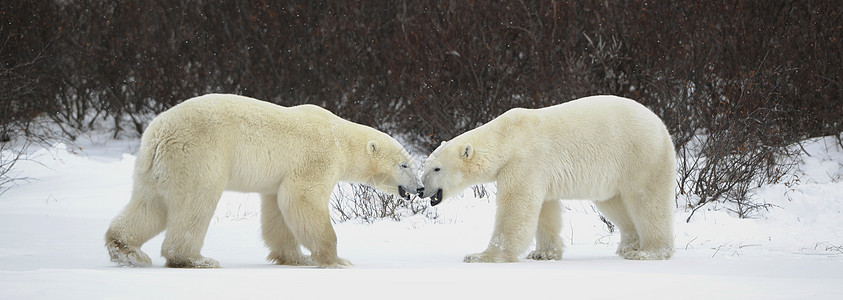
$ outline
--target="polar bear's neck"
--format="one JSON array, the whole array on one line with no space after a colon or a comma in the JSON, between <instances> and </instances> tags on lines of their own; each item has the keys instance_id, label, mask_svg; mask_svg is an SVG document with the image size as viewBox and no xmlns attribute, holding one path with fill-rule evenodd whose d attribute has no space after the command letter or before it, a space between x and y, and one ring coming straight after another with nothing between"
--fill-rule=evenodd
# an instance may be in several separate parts
<instances>
[{"instance_id":1,"label":"polar bear's neck","mask_svg":"<svg viewBox=\"0 0 843 300\"><path fill-rule=\"evenodd\" d=\"M513 116L517 112L511 111L483 125L463 134L452 140L456 145L465 144L472 144L478 156L475 162L474 176L482 181L494 181L500 170L520 153L519 148L524 146L530 138L533 128L523 120L523 116Z\"/></svg>"},{"instance_id":2,"label":"polar bear's neck","mask_svg":"<svg viewBox=\"0 0 843 300\"><path fill-rule=\"evenodd\" d=\"M389 140L384 138L385 134L364 125L354 124L351 126L346 126L343 136L337 138L340 140L342 152L343 168L340 169L339 180L344 182L367 183L370 181L373 171L377 169L373 164L374 160L366 148L369 141L376 141L380 147L385 147Z\"/></svg>"}]
</instances>

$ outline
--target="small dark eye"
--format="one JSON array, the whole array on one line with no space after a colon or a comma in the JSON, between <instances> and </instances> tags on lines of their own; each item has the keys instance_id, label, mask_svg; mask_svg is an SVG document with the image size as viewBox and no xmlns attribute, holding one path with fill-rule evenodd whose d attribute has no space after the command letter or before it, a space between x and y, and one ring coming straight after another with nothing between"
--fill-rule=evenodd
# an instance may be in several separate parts
<instances>
[{"instance_id":1,"label":"small dark eye","mask_svg":"<svg viewBox=\"0 0 843 300\"><path fill-rule=\"evenodd\" d=\"M441 171L441 168L437 167L432 171L437 172Z\"/></svg>"}]
</instances>

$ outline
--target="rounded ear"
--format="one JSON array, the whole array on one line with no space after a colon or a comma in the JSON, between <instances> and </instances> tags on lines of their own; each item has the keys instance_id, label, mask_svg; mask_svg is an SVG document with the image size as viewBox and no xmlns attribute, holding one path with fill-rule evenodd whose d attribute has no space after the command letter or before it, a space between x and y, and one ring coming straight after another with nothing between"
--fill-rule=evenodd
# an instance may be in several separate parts
<instances>
[{"instance_id":1,"label":"rounded ear","mask_svg":"<svg viewBox=\"0 0 843 300\"><path fill-rule=\"evenodd\" d=\"M465 159L470 159L473 154L474 150L472 145L470 144L466 144L462 149L461 156Z\"/></svg>"},{"instance_id":2,"label":"rounded ear","mask_svg":"<svg viewBox=\"0 0 843 300\"><path fill-rule=\"evenodd\" d=\"M369 141L366 146L367 152L368 153L371 155L376 155L374 154L378 151L378 147L376 142L374 141Z\"/></svg>"}]
</instances>

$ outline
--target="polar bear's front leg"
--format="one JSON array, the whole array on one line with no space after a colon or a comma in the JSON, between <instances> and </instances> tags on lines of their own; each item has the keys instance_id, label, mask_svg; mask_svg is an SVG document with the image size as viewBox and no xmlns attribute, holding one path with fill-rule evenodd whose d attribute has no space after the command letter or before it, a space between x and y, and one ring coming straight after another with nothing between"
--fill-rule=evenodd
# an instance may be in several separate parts
<instances>
[{"instance_id":1,"label":"polar bear's front leg","mask_svg":"<svg viewBox=\"0 0 843 300\"><path fill-rule=\"evenodd\" d=\"M506 262L517 262L519 257L528 247L536 231L541 207L541 200L525 191L508 192L504 187L499 186L495 227L492 237L486 250L480 253L468 255L464 258L464 262L472 263L477 262L499 263Z\"/></svg>"},{"instance_id":2,"label":"polar bear's front leg","mask_svg":"<svg viewBox=\"0 0 843 300\"><path fill-rule=\"evenodd\" d=\"M305 185L285 184L279 191L278 205L289 228L296 240L311 251L311 258L316 265L322 268L336 268L352 265L349 261L337 256L337 238L331 223L328 203L333 185L316 185L309 183Z\"/></svg>"},{"instance_id":3,"label":"polar bear's front leg","mask_svg":"<svg viewBox=\"0 0 843 300\"><path fill-rule=\"evenodd\" d=\"M278 205L278 198L276 194L261 194L262 201L261 222L262 236L266 245L271 250L266 259L276 264L283 265L313 265L311 258L301 253L300 245L286 223Z\"/></svg>"},{"instance_id":4,"label":"polar bear's front leg","mask_svg":"<svg viewBox=\"0 0 843 300\"><path fill-rule=\"evenodd\" d=\"M560 200L551 200L543 202L539 219L538 228L536 234L536 250L528 254L527 258L535 260L561 260L564 246L560 235L562 223L562 212Z\"/></svg>"}]
</instances>

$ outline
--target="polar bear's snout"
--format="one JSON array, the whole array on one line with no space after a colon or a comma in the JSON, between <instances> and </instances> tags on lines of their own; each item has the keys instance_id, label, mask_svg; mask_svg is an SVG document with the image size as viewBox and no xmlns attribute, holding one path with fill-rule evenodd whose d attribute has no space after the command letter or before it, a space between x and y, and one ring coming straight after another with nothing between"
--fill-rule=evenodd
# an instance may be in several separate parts
<instances>
[{"instance_id":1,"label":"polar bear's snout","mask_svg":"<svg viewBox=\"0 0 843 300\"><path fill-rule=\"evenodd\" d=\"M403 198L407 200L409 200L411 196L411 193L407 191L404 187L404 186L399 185L398 187L399 195Z\"/></svg>"},{"instance_id":2,"label":"polar bear's snout","mask_svg":"<svg viewBox=\"0 0 843 300\"><path fill-rule=\"evenodd\" d=\"M423 189L423 185L421 181L415 164L409 154L405 154L406 158L406 161L399 163L394 175L390 176L389 180L385 180L382 184L389 185L389 187L384 187L385 190L390 188L393 190L389 193L395 194L395 187L397 187L397 196L409 200L413 194L417 193L419 189Z\"/></svg>"},{"instance_id":3,"label":"polar bear's snout","mask_svg":"<svg viewBox=\"0 0 843 300\"><path fill-rule=\"evenodd\" d=\"M421 198L421 193L425 190L421 182L418 178L413 178L409 183L403 184L399 184L398 189L399 195L404 198L409 200L412 194L418 194Z\"/></svg>"}]
</instances>

